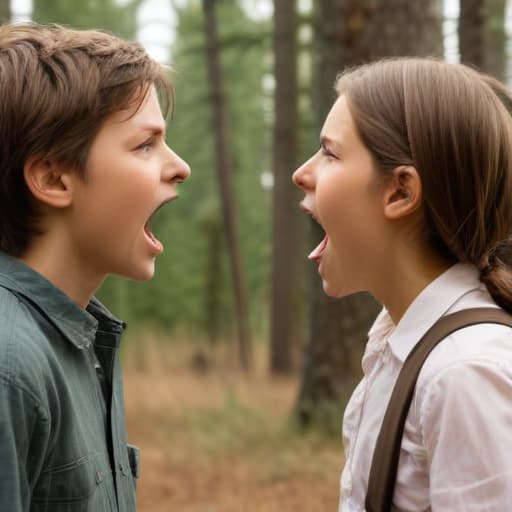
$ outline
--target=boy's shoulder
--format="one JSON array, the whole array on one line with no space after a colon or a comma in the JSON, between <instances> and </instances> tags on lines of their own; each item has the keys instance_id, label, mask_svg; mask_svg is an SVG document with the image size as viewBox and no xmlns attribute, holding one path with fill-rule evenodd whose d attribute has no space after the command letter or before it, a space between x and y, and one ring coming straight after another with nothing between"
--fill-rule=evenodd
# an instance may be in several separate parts
<instances>
[{"instance_id":1,"label":"boy's shoulder","mask_svg":"<svg viewBox=\"0 0 512 512\"><path fill-rule=\"evenodd\" d=\"M33 341L33 335L37 329L37 324L30 311L15 292L5 287L0 284L0 361L8 358L13 350L11 346L20 336L30 345Z\"/></svg>"},{"instance_id":2,"label":"boy's shoulder","mask_svg":"<svg viewBox=\"0 0 512 512\"><path fill-rule=\"evenodd\" d=\"M31 394L37 394L44 386L44 382L50 376L49 357L51 353L51 347L48 330L44 329L44 323L39 317L37 310L9 289L0 286L0 382L6 385L19 387Z\"/></svg>"}]
</instances>

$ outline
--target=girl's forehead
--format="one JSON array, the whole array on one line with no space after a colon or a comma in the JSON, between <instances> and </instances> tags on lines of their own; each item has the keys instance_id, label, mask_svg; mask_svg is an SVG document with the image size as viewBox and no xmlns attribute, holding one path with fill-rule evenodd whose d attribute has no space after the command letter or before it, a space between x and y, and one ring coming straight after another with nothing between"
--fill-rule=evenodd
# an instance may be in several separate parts
<instances>
[{"instance_id":1,"label":"girl's forehead","mask_svg":"<svg viewBox=\"0 0 512 512\"><path fill-rule=\"evenodd\" d=\"M336 101L328 114L322 130L322 136L334 141L340 142L348 137L355 136L356 132L355 125L345 96L341 95Z\"/></svg>"}]
</instances>

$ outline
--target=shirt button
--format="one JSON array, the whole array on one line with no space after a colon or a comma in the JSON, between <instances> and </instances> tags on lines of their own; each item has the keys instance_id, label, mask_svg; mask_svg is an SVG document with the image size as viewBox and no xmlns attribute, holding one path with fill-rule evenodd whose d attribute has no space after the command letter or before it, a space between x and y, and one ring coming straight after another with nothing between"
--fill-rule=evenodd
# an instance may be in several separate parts
<instances>
[{"instance_id":1,"label":"shirt button","mask_svg":"<svg viewBox=\"0 0 512 512\"><path fill-rule=\"evenodd\" d=\"M352 476L350 472L351 471L346 470L344 471L343 471L341 483L342 492L344 496L350 496L352 489Z\"/></svg>"},{"instance_id":2,"label":"shirt button","mask_svg":"<svg viewBox=\"0 0 512 512\"><path fill-rule=\"evenodd\" d=\"M102 472L98 471L96 474L96 482L97 484L101 483L104 479L104 476Z\"/></svg>"}]
</instances>

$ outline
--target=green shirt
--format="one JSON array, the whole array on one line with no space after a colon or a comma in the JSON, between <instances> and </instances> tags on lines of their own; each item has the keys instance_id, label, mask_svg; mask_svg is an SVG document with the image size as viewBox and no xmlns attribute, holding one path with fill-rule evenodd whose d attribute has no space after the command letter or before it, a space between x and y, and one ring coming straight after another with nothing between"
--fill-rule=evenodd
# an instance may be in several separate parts
<instances>
[{"instance_id":1,"label":"green shirt","mask_svg":"<svg viewBox=\"0 0 512 512\"><path fill-rule=\"evenodd\" d=\"M135 495L135 479L138 469L138 449L127 444L121 372L119 361L119 344L124 324L112 316L98 301L93 300L84 311L46 279L23 263L0 252L0 512L111 512L131 512L136 510Z\"/></svg>"}]
</instances>

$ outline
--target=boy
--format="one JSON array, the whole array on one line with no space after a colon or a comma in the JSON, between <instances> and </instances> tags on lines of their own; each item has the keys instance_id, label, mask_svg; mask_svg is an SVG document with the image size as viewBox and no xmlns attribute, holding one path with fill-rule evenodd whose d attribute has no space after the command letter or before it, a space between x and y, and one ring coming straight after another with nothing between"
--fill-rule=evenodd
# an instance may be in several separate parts
<instances>
[{"instance_id":1,"label":"boy","mask_svg":"<svg viewBox=\"0 0 512 512\"><path fill-rule=\"evenodd\" d=\"M177 196L176 185L190 175L189 167L165 144L165 126L156 91L170 103L173 92L162 68L148 57L142 47L103 33L31 24L0 27L0 336L0 512L37 511L135 511L135 478L137 474L137 450L127 444L118 347L124 324L112 316L93 296L108 273L139 280L152 278L155 258L164 248L151 232L150 218L159 207Z\"/></svg>"}]
</instances>

